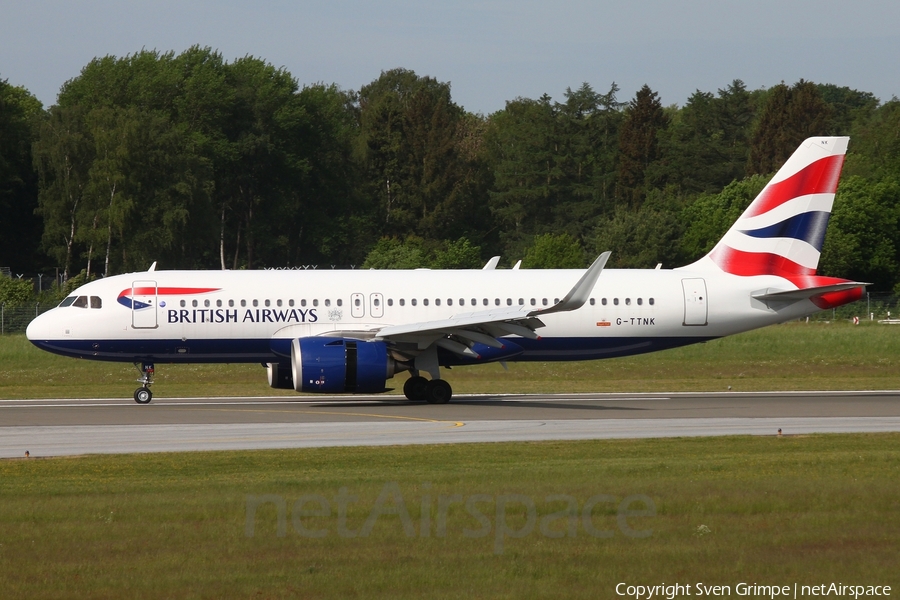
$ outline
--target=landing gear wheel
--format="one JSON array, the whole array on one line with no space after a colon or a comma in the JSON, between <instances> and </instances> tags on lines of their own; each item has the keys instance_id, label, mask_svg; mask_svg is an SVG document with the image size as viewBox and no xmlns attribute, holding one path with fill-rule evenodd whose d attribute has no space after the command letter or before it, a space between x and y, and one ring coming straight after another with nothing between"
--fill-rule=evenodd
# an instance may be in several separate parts
<instances>
[{"instance_id":1,"label":"landing gear wheel","mask_svg":"<svg viewBox=\"0 0 900 600\"><path fill-rule=\"evenodd\" d=\"M413 376L406 381L403 388L404 395L411 401L422 401L426 400L428 381L426 378L419 376Z\"/></svg>"},{"instance_id":2,"label":"landing gear wheel","mask_svg":"<svg viewBox=\"0 0 900 600\"><path fill-rule=\"evenodd\" d=\"M134 399L136 403L143 404L148 404L152 399L152 393L148 387L142 387L137 389L134 393Z\"/></svg>"},{"instance_id":3,"label":"landing gear wheel","mask_svg":"<svg viewBox=\"0 0 900 600\"><path fill-rule=\"evenodd\" d=\"M426 388L426 402L433 404L445 404L450 401L452 394L452 389L449 383L444 380L438 379L428 381Z\"/></svg>"}]
</instances>

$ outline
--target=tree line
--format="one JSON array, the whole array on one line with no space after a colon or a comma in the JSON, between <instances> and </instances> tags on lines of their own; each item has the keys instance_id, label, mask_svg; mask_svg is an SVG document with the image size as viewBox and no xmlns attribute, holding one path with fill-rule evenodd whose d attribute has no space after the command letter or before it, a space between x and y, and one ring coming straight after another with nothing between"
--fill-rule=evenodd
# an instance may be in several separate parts
<instances>
[{"instance_id":1,"label":"tree line","mask_svg":"<svg viewBox=\"0 0 900 600\"><path fill-rule=\"evenodd\" d=\"M874 283L877 290L891 290L900 283L900 106L897 98L882 103L868 92L804 81L751 91L739 79L714 92L696 91L683 106L669 106L646 84L630 99L623 99L615 82L600 92L587 83L565 90L561 100L516 98L491 115L471 114L452 101L450 84L403 69L389 70L356 92L325 84L300 86L291 74L252 55L229 62L211 48L193 47L179 54L150 51L94 59L62 87L56 104L46 109L26 90L0 82L0 264L24 273L57 269L68 278L78 274L86 278L144 269L156 260L163 269L247 269L312 265L366 268L475 267L499 253L507 266L522 258L524 267L582 267L603 250L612 250L611 267L647 267L684 265L708 251L802 140L811 135L850 135L852 140L820 264L820 272Z\"/></svg>"}]
</instances>

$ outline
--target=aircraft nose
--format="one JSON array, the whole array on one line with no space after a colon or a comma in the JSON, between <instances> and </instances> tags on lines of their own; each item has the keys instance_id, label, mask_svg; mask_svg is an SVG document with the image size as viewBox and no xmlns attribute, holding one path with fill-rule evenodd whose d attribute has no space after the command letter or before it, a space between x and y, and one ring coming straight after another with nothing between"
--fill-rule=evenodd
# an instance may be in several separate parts
<instances>
[{"instance_id":1,"label":"aircraft nose","mask_svg":"<svg viewBox=\"0 0 900 600\"><path fill-rule=\"evenodd\" d=\"M48 318L46 314L42 314L33 319L28 325L25 333L28 340L33 342L42 339L47 339L48 325Z\"/></svg>"}]
</instances>

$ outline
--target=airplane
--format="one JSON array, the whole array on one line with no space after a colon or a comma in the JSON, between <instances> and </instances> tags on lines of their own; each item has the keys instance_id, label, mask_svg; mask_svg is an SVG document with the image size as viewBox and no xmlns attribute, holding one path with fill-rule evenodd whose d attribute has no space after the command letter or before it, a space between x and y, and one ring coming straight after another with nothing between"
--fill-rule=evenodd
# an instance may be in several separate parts
<instances>
[{"instance_id":1,"label":"airplane","mask_svg":"<svg viewBox=\"0 0 900 600\"><path fill-rule=\"evenodd\" d=\"M710 252L692 264L674 269L604 269L611 252L603 252L587 270L496 269L497 256L481 270L359 270L155 271L155 263L148 271L107 277L78 287L56 307L30 322L26 337L40 349L67 356L92 360L134 362L141 374L133 400L146 405L153 398L150 390L156 363L262 363L271 388L324 393L381 393L395 373L411 372L402 389L408 400L438 404L450 402L453 388L442 376L442 368L494 362L592 360L645 353L701 342L799 318L860 299L867 284L818 275L816 271L849 137L816 137L805 140Z\"/></svg>"}]
</instances>

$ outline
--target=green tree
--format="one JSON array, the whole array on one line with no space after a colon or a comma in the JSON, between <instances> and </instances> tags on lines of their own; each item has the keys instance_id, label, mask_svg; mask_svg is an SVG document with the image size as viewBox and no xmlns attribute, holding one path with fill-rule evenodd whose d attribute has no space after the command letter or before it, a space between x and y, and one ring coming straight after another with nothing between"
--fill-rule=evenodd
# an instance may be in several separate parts
<instances>
[{"instance_id":1,"label":"green tree","mask_svg":"<svg viewBox=\"0 0 900 600\"><path fill-rule=\"evenodd\" d=\"M482 267L482 262L480 254L480 248L471 244L469 240L464 237L452 242L448 242L441 248L436 251L430 263L430 267L436 269L476 269Z\"/></svg>"},{"instance_id":2,"label":"green tree","mask_svg":"<svg viewBox=\"0 0 900 600\"><path fill-rule=\"evenodd\" d=\"M875 290L887 291L892 289L898 280L900 264L900 178L891 177L875 182L856 176L851 176L840 183L822 252L818 273L872 283Z\"/></svg>"},{"instance_id":3,"label":"green tree","mask_svg":"<svg viewBox=\"0 0 900 600\"><path fill-rule=\"evenodd\" d=\"M34 283L29 279L15 279L0 275L0 304L5 305L7 308L21 306L26 304L34 298Z\"/></svg>"},{"instance_id":4,"label":"green tree","mask_svg":"<svg viewBox=\"0 0 900 600\"><path fill-rule=\"evenodd\" d=\"M735 181L728 185L718 194L701 194L685 205L680 215L680 221L683 228L683 233L680 239L680 255L688 262L696 260L707 254L724 235L766 185L769 178L755 175L739 181Z\"/></svg>"},{"instance_id":5,"label":"green tree","mask_svg":"<svg viewBox=\"0 0 900 600\"><path fill-rule=\"evenodd\" d=\"M650 190L644 203L638 209L622 205L618 206L610 217L604 219L596 226L590 241L591 246L596 254L608 250L613 251L607 267L614 268L654 268L659 262L671 267L681 260L678 244L682 231L676 208L679 204L679 199L670 190Z\"/></svg>"},{"instance_id":6,"label":"green tree","mask_svg":"<svg viewBox=\"0 0 900 600\"><path fill-rule=\"evenodd\" d=\"M576 269L585 267L585 253L580 243L569 235L565 233L556 235L548 233L534 237L534 243L525 254L522 263L523 268L538 269L558 269L569 268Z\"/></svg>"},{"instance_id":7,"label":"green tree","mask_svg":"<svg viewBox=\"0 0 900 600\"><path fill-rule=\"evenodd\" d=\"M775 172L790 156L804 139L813 136L827 135L830 115L830 109L823 99L816 85L802 79L789 88L783 83L775 86L768 92L768 97L750 141L750 149L747 167L747 174L770 174Z\"/></svg>"},{"instance_id":8,"label":"green tree","mask_svg":"<svg viewBox=\"0 0 900 600\"><path fill-rule=\"evenodd\" d=\"M425 268L427 261L422 246L422 239L411 237L404 241L394 237L386 237L379 240L374 247L368 254L362 265L363 269L408 269Z\"/></svg>"},{"instance_id":9,"label":"green tree","mask_svg":"<svg viewBox=\"0 0 900 600\"><path fill-rule=\"evenodd\" d=\"M456 178L460 171L458 164L458 130L464 113L451 99L449 83L442 83L430 77L420 77L410 70L396 69L382 73L377 80L363 87L359 92L360 126L359 148L366 171L366 191L379 207L383 232L390 235L401 235L413 232L433 238L441 235L446 223L444 213L459 214L446 208L446 204L455 200Z\"/></svg>"},{"instance_id":10,"label":"green tree","mask_svg":"<svg viewBox=\"0 0 900 600\"><path fill-rule=\"evenodd\" d=\"M0 80L0 263L26 272L36 270L43 262L38 252L41 227L40 219L35 213L38 203L37 177L33 167L32 146L34 139L34 124L42 113L41 103L23 88L11 86L6 80Z\"/></svg>"},{"instance_id":11,"label":"green tree","mask_svg":"<svg viewBox=\"0 0 900 600\"><path fill-rule=\"evenodd\" d=\"M644 192L645 175L649 167L661 157L659 142L659 132L667 127L669 119L662 107L658 94L654 92L645 83L626 108L619 135L619 168L618 172L619 196L631 204L639 204Z\"/></svg>"}]
</instances>

